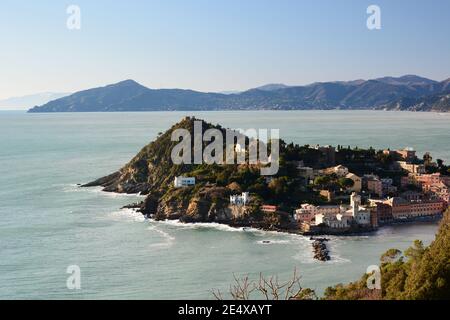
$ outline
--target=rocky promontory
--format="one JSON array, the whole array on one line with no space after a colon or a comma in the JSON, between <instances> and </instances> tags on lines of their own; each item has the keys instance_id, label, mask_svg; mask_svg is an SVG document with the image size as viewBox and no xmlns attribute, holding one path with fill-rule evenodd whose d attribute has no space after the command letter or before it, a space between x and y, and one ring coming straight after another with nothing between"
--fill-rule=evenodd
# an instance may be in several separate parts
<instances>
[{"instance_id":1,"label":"rocky promontory","mask_svg":"<svg viewBox=\"0 0 450 320\"><path fill-rule=\"evenodd\" d=\"M283 221L274 217L266 218L259 210L262 199L257 196L245 206L231 206L229 196L245 190L251 185L257 183L263 183L264 178L260 176L259 165L233 164L228 165L186 164L177 165L172 162L171 152L178 142L171 141L172 132L177 129L186 129L193 135L195 118L187 117L164 133L159 135L156 140L146 146L128 163L118 171L82 186L87 187L101 186L107 192L126 193L130 194L139 193L146 196L145 200L140 203L127 206L138 209L142 214L158 220L173 219L178 219L183 222L215 222L238 226L252 226L270 229L282 227ZM179 188L174 187L174 179L179 176L196 177L196 185ZM226 137L226 129L202 121L202 132L212 128L221 130Z\"/></svg>"}]
</instances>

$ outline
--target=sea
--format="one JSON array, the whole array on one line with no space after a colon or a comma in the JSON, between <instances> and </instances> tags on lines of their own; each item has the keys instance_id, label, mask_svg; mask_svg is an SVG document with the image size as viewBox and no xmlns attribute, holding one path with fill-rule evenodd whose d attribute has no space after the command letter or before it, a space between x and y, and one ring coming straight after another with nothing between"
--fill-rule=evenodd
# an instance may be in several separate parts
<instances>
[{"instance_id":1,"label":"sea","mask_svg":"<svg viewBox=\"0 0 450 320\"><path fill-rule=\"evenodd\" d=\"M428 245L433 240L438 227L436 223L409 224L385 227L374 233L350 237L330 237L331 262L314 261L310 239L302 236L248 229L238 229L216 224L182 224L176 221L154 222L129 209L120 209L125 205L142 200L140 196L105 193L99 188L79 188L78 184L85 183L113 172L125 164L144 146L185 116L192 116L233 129L279 129L281 139L301 144L337 145L380 148L414 148L420 155L430 151L434 159L450 160L450 114L376 111L259 111L191 112L105 113L75 113L29 114L22 111L0 111L0 299L215 299L211 290L220 290L225 297L234 277L248 277L257 281L259 275L279 277L280 281L290 279L295 269L301 277L301 286L312 288L320 295L329 286L359 279L371 265L378 265L380 255L390 248L406 249L418 238Z\"/></svg>"}]
</instances>

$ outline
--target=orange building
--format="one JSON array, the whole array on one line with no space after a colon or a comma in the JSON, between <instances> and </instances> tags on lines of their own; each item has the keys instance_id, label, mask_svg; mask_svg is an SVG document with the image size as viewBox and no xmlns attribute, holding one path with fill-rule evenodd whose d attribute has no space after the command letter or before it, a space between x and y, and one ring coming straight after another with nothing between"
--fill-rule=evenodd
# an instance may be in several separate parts
<instances>
[{"instance_id":1,"label":"orange building","mask_svg":"<svg viewBox=\"0 0 450 320\"><path fill-rule=\"evenodd\" d=\"M392 212L392 216L394 220L398 220L410 218L429 216L434 216L442 214L446 207L446 205L443 201L439 200L419 201L415 201L411 202L399 197L395 197L383 202L383 204L390 205Z\"/></svg>"},{"instance_id":2,"label":"orange building","mask_svg":"<svg viewBox=\"0 0 450 320\"><path fill-rule=\"evenodd\" d=\"M410 202L407 201L402 198L398 197L394 197L385 201L384 204L386 204L390 206L392 211L392 216L394 220L403 219L408 218L410 214L411 208Z\"/></svg>"},{"instance_id":3,"label":"orange building","mask_svg":"<svg viewBox=\"0 0 450 320\"><path fill-rule=\"evenodd\" d=\"M442 214L444 210L444 204L442 201L436 200L434 201L424 201L412 202L411 205L410 217L431 216Z\"/></svg>"}]
</instances>

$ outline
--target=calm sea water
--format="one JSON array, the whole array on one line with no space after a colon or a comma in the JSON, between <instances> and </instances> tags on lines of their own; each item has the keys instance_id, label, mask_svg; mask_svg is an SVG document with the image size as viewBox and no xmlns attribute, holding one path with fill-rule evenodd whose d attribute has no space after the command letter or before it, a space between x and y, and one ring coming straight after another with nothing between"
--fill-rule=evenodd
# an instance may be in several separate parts
<instances>
[{"instance_id":1,"label":"calm sea water","mask_svg":"<svg viewBox=\"0 0 450 320\"><path fill-rule=\"evenodd\" d=\"M257 278L260 273L287 278L295 268L301 273L303 285L322 292L326 286L359 278L369 265L378 263L380 254L391 247L406 249L415 238L430 243L437 229L435 223L384 228L373 235L348 238L335 236L330 243L333 260L327 264L312 260L311 244L308 239L298 236L255 231L246 232L218 225L184 225L146 221L131 211L119 210L122 206L140 199L136 196L106 194L96 189L80 189L75 186L112 172L130 160L142 147L185 115L193 115L232 128L279 128L283 139L303 144L334 144L397 148L409 146L421 152L430 151L435 157L450 161L450 114L360 111L326 111L268 112L141 113L45 114L26 114L22 112L0 112L0 299L129 299L212 298L211 288L226 290L233 279L233 273ZM66 268L77 264L81 269L81 290L71 291L66 288Z\"/></svg>"}]
</instances>

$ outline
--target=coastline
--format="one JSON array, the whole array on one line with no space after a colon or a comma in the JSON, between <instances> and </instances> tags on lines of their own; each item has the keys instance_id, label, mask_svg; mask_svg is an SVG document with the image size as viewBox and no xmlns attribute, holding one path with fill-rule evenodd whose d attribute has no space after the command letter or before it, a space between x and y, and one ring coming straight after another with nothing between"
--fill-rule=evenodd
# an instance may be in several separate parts
<instances>
[{"instance_id":1,"label":"coastline","mask_svg":"<svg viewBox=\"0 0 450 320\"><path fill-rule=\"evenodd\" d=\"M130 209L139 214L146 220L157 222L175 222L181 225L193 226L196 225L221 225L236 229L253 229L253 231L261 231L297 235L305 237L322 236L337 236L348 237L371 236L376 232L386 227L400 225L415 225L423 223L436 222L441 221L443 215L419 217L401 220L397 220L385 223L381 223L378 227L374 228L370 227L357 230L351 230L340 232L333 232L332 230L321 232L304 232L297 228L286 228L266 227L261 223L254 223L246 221L205 221L195 222L183 221L178 218L159 219L146 215L140 211L140 203L134 203L118 208L121 210ZM146 196L139 193L122 193L102 190L97 190L103 193L124 196ZM87 187L80 184L76 184L76 188L90 189L99 187Z\"/></svg>"}]
</instances>

